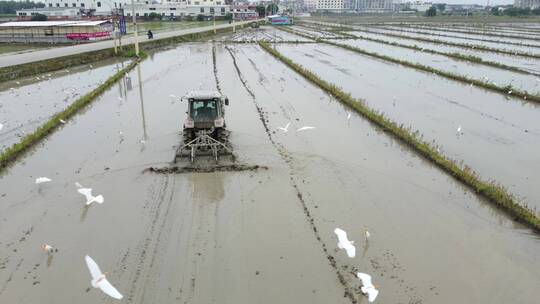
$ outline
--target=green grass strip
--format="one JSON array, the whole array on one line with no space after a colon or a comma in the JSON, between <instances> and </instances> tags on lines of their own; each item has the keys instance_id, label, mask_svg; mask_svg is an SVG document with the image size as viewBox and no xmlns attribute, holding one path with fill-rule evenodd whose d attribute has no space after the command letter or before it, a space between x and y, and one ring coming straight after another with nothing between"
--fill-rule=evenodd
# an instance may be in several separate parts
<instances>
[{"instance_id":1,"label":"green grass strip","mask_svg":"<svg viewBox=\"0 0 540 304\"><path fill-rule=\"evenodd\" d=\"M454 161L447 158L438 152L435 144L424 142L418 132L414 132L410 129L396 123L384 116L384 114L370 108L366 105L364 101L356 99L335 85L319 78L316 74L297 64L277 51L267 43L262 42L259 45L266 51L296 72L304 77L309 81L328 93L347 106L378 126L384 131L394 136L415 150L421 155L455 178L469 187L477 193L481 195L509 214L517 221L523 223L532 229L537 233L540 233L540 218L531 210L527 206L522 206L515 201L513 196L507 192L505 188L492 181L485 181L475 172L466 166L462 167Z\"/></svg>"},{"instance_id":2,"label":"green grass strip","mask_svg":"<svg viewBox=\"0 0 540 304\"><path fill-rule=\"evenodd\" d=\"M527 101L540 103L540 96L535 94L531 94L526 91L522 91L514 88L510 85L502 86L461 75L441 70L428 66L412 62L391 57L374 52L370 52L360 48L333 42L328 40L317 38L288 29L280 28L282 30L308 38L309 37L314 40L320 42L342 48L346 49L350 51L369 56L415 69L426 72L435 74L455 81L462 82L466 84L470 84L508 96L509 95L521 98Z\"/></svg>"},{"instance_id":3,"label":"green grass strip","mask_svg":"<svg viewBox=\"0 0 540 304\"><path fill-rule=\"evenodd\" d=\"M123 69L117 72L96 88L75 101L62 111L55 114L46 122L37 129L31 133L22 138L20 142L14 144L5 150L0 155L0 172L6 169L8 165L24 154L30 148L38 143L47 136L56 130L62 123L60 120L66 121L75 115L80 110L92 102L121 78L138 64L139 60L135 60Z\"/></svg>"}]
</instances>

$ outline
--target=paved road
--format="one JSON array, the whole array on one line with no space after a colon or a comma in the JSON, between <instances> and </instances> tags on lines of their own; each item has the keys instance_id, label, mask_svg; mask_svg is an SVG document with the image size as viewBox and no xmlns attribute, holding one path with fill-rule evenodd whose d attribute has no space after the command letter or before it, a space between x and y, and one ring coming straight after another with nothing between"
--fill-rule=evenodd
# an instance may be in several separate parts
<instances>
[{"instance_id":1,"label":"paved road","mask_svg":"<svg viewBox=\"0 0 540 304\"><path fill-rule=\"evenodd\" d=\"M0 57L0 67L3 67L22 64L66 56L82 53L101 50L113 47L113 40L106 40L106 41L62 47L37 51L24 53L2 57ZM213 26L204 26L206 27L193 28L173 31L160 33L155 36L154 40L158 40L162 39L207 31L213 28ZM129 45L133 44L133 36L130 36L122 40L124 45ZM222 24L215 27L218 29L229 28L233 26L233 24ZM234 26L251 23L253 21L244 21L242 22L236 22ZM144 41L148 38L144 35L139 37L140 41Z\"/></svg>"}]
</instances>

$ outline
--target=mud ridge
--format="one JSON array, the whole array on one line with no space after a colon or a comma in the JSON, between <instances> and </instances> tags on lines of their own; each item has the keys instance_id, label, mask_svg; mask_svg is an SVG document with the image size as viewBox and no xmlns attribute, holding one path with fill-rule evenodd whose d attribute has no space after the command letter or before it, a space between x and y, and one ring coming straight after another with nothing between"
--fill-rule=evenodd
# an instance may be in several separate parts
<instances>
[{"instance_id":1,"label":"mud ridge","mask_svg":"<svg viewBox=\"0 0 540 304\"><path fill-rule=\"evenodd\" d=\"M222 165L200 166L191 166L183 167L179 166L159 167L150 167L144 170L143 169L143 173L152 172L150 173L171 174L196 173L228 172L255 171L262 170L266 170L270 169L266 166L255 165L237 164L233 164L231 165Z\"/></svg>"},{"instance_id":2,"label":"mud ridge","mask_svg":"<svg viewBox=\"0 0 540 304\"><path fill-rule=\"evenodd\" d=\"M254 93L250 90L238 66L232 50L230 48L226 47L232 57L234 66L243 85L252 98L256 108L259 113L261 121L266 131L268 137L272 144L277 149L278 153L288 166L290 171L289 174L291 186L292 186L300 203L304 213L314 233L315 237L320 244L322 249L332 268L333 268L340 283L344 289L344 297L346 297L354 304L358 303L353 290L348 284L344 275L340 270L334 257L330 253L320 236L313 217L308 208L303 195L293 177L293 169L291 165L291 160L292 158L286 149L283 145L276 143L272 136L272 132L268 128L266 119L264 115L264 112L256 101Z\"/></svg>"}]
</instances>

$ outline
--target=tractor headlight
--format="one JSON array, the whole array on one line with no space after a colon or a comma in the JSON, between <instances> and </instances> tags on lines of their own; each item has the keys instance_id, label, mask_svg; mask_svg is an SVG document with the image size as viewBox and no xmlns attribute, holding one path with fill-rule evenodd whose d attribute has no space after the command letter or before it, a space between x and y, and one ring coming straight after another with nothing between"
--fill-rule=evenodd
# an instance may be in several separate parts
<instances>
[{"instance_id":1,"label":"tractor headlight","mask_svg":"<svg viewBox=\"0 0 540 304\"><path fill-rule=\"evenodd\" d=\"M222 118L218 118L220 119L216 119L214 122L214 127L223 127L224 125L224 119Z\"/></svg>"}]
</instances>

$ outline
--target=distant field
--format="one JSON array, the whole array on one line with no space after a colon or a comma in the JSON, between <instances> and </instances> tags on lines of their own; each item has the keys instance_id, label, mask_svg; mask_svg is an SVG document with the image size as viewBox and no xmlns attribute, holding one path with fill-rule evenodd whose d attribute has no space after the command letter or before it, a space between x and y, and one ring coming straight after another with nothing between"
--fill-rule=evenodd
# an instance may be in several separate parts
<instances>
[{"instance_id":1,"label":"distant field","mask_svg":"<svg viewBox=\"0 0 540 304\"><path fill-rule=\"evenodd\" d=\"M472 16L443 16L427 17L419 15L347 15L343 16L339 15L320 15L311 17L310 19L330 22L349 23L378 22L376 23L387 22L449 22L472 23L498 23L502 22L523 23L535 23L540 22L540 16L521 17L499 16L482 16L478 15Z\"/></svg>"}]
</instances>

